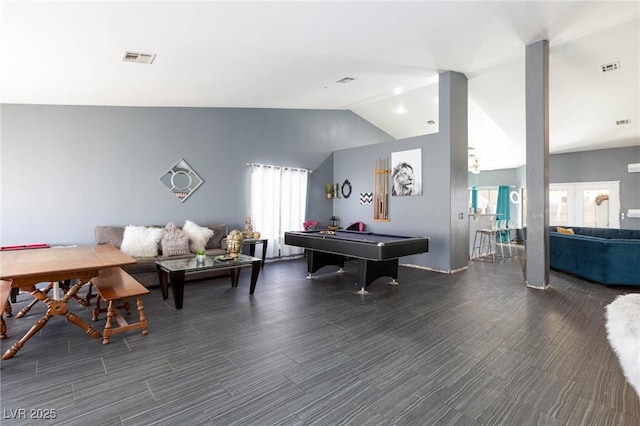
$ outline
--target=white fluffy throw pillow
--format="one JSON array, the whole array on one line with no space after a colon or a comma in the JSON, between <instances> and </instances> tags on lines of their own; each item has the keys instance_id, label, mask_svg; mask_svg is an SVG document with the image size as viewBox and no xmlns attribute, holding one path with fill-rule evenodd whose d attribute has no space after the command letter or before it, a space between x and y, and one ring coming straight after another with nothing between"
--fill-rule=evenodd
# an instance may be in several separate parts
<instances>
[{"instance_id":1,"label":"white fluffy throw pillow","mask_svg":"<svg viewBox=\"0 0 640 426\"><path fill-rule=\"evenodd\" d=\"M182 229L185 234L189 237L190 245L189 245L191 253L195 253L200 250L205 250L205 246L208 241L214 234L213 230L206 227L202 227L193 222L187 219Z\"/></svg>"},{"instance_id":2,"label":"white fluffy throw pillow","mask_svg":"<svg viewBox=\"0 0 640 426\"><path fill-rule=\"evenodd\" d=\"M163 234L163 230L159 228L129 225L125 227L121 249L125 253L134 257L154 257L158 255L158 244Z\"/></svg>"}]
</instances>

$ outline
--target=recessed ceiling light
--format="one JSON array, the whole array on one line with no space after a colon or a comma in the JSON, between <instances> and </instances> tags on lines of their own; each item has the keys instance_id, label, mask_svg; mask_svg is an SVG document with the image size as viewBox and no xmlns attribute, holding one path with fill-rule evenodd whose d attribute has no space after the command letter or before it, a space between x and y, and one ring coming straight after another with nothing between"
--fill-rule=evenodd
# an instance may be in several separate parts
<instances>
[{"instance_id":1,"label":"recessed ceiling light","mask_svg":"<svg viewBox=\"0 0 640 426\"><path fill-rule=\"evenodd\" d=\"M622 120L618 120L616 121L616 125L621 125L630 124L631 120L629 119L626 119Z\"/></svg>"},{"instance_id":2,"label":"recessed ceiling light","mask_svg":"<svg viewBox=\"0 0 640 426\"><path fill-rule=\"evenodd\" d=\"M124 62L130 62L148 64L152 64L157 54L138 53L134 52L125 51L123 55L121 60Z\"/></svg>"},{"instance_id":3,"label":"recessed ceiling light","mask_svg":"<svg viewBox=\"0 0 640 426\"><path fill-rule=\"evenodd\" d=\"M404 114L408 111L407 110L402 104L395 109L395 112L398 114Z\"/></svg>"},{"instance_id":4,"label":"recessed ceiling light","mask_svg":"<svg viewBox=\"0 0 640 426\"><path fill-rule=\"evenodd\" d=\"M349 83L355 80L355 78L347 77L345 77L337 81L337 83Z\"/></svg>"}]
</instances>

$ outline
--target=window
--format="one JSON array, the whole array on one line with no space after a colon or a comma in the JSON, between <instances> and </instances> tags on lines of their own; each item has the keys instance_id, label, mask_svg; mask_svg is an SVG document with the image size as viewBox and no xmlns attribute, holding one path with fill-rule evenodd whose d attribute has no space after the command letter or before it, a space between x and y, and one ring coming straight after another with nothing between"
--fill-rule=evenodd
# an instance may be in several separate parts
<instances>
[{"instance_id":1,"label":"window","mask_svg":"<svg viewBox=\"0 0 640 426\"><path fill-rule=\"evenodd\" d=\"M498 192L498 188L477 188L477 207L481 209L483 214L485 212L487 207L489 207L491 212L495 213L497 204ZM471 189L469 192L469 206L473 205L472 204L471 197Z\"/></svg>"},{"instance_id":2,"label":"window","mask_svg":"<svg viewBox=\"0 0 640 426\"><path fill-rule=\"evenodd\" d=\"M254 229L260 232L262 238L269 239L267 254L268 258L294 255L304 253L302 248L284 245L284 232L301 229L305 217L307 184L308 171L303 169L251 164L251 199L250 206Z\"/></svg>"},{"instance_id":3,"label":"window","mask_svg":"<svg viewBox=\"0 0 640 426\"><path fill-rule=\"evenodd\" d=\"M558 183L549 185L549 225L619 228L620 224L620 210L619 181L606 181L602 182L576 183Z\"/></svg>"},{"instance_id":4,"label":"window","mask_svg":"<svg viewBox=\"0 0 640 426\"><path fill-rule=\"evenodd\" d=\"M568 200L567 189L561 186L557 187L550 186L549 191L549 220L550 224L563 225L568 225Z\"/></svg>"}]
</instances>

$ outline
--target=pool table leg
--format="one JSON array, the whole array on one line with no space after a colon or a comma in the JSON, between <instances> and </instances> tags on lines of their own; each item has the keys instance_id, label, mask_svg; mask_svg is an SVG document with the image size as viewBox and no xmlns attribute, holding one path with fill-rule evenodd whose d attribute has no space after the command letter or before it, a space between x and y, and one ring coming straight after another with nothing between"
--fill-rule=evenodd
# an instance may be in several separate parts
<instances>
[{"instance_id":1,"label":"pool table leg","mask_svg":"<svg viewBox=\"0 0 640 426\"><path fill-rule=\"evenodd\" d=\"M363 259L359 259L358 272L358 284L363 288L367 286L377 279L386 276L393 278L392 285L398 285L396 279L398 275L398 259L394 259L385 261L374 261Z\"/></svg>"},{"instance_id":2,"label":"pool table leg","mask_svg":"<svg viewBox=\"0 0 640 426\"><path fill-rule=\"evenodd\" d=\"M325 266L333 265L337 266L342 270L344 267L344 256L330 253L321 252L313 250L308 250L307 254L308 278L310 279L312 273L316 272L321 268Z\"/></svg>"},{"instance_id":3,"label":"pool table leg","mask_svg":"<svg viewBox=\"0 0 640 426\"><path fill-rule=\"evenodd\" d=\"M356 291L355 294L366 295L364 294L369 294L369 293L365 288L363 285L360 289L361 290Z\"/></svg>"}]
</instances>

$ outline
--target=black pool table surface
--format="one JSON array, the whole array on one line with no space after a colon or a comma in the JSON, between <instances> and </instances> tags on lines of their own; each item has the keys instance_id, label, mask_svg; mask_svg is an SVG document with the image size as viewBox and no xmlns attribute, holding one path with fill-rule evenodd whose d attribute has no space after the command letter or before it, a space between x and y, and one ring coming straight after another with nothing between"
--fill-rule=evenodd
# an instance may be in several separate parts
<instances>
[{"instance_id":1,"label":"black pool table surface","mask_svg":"<svg viewBox=\"0 0 640 426\"><path fill-rule=\"evenodd\" d=\"M292 245L325 252L372 260L387 260L409 255L427 252L429 240L427 237L412 237L382 234L367 232L337 230L332 234L325 231L297 231L285 232L285 244Z\"/></svg>"},{"instance_id":2,"label":"black pool table surface","mask_svg":"<svg viewBox=\"0 0 640 426\"><path fill-rule=\"evenodd\" d=\"M380 277L388 276L394 278L391 284L395 285L398 272L398 259L404 256L428 252L429 237L412 237L353 231L343 231L337 230L330 233L326 231L297 231L285 232L285 244L307 248L308 279L312 273L325 266L334 265L343 268L346 257L358 259L358 284L364 288Z\"/></svg>"}]
</instances>

